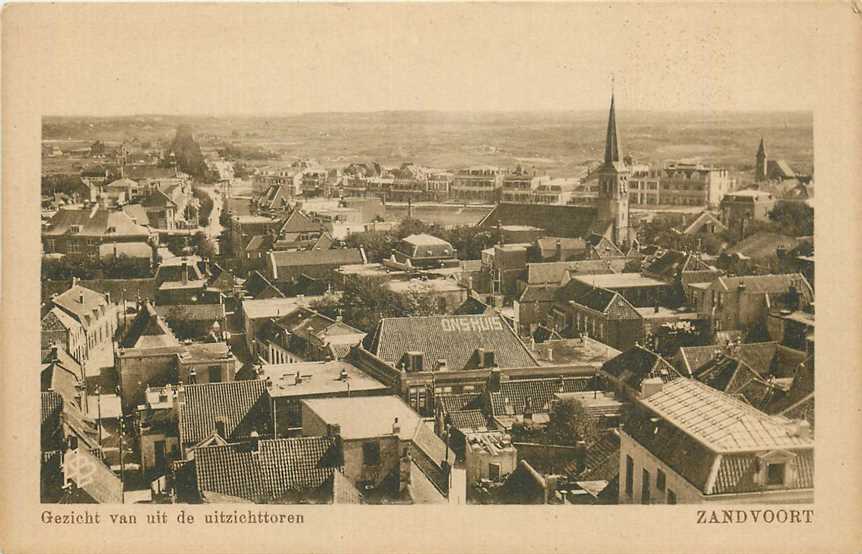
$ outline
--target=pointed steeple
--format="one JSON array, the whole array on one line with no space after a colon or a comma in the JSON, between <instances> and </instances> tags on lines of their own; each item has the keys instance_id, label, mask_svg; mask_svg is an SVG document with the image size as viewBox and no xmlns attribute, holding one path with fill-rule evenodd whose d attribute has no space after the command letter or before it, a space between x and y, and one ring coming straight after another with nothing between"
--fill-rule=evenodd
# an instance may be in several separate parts
<instances>
[{"instance_id":1,"label":"pointed steeple","mask_svg":"<svg viewBox=\"0 0 862 554\"><path fill-rule=\"evenodd\" d=\"M607 164L613 162L617 162L621 161L620 149L617 134L615 118L615 108L614 95L612 91L607 131L604 161Z\"/></svg>"},{"instance_id":2,"label":"pointed steeple","mask_svg":"<svg viewBox=\"0 0 862 554\"><path fill-rule=\"evenodd\" d=\"M765 149L764 140L761 136L757 154L758 157L765 157Z\"/></svg>"}]
</instances>

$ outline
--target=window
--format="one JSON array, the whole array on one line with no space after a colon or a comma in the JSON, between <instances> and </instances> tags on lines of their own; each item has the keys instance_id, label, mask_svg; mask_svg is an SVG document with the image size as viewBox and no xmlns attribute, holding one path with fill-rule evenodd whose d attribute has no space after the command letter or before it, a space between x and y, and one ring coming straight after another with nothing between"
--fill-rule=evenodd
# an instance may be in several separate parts
<instances>
[{"instance_id":1,"label":"window","mask_svg":"<svg viewBox=\"0 0 862 554\"><path fill-rule=\"evenodd\" d=\"M665 474L662 470L658 469L657 472L656 482L656 486L657 490L661 491L665 491L666 482L666 478Z\"/></svg>"},{"instance_id":2,"label":"window","mask_svg":"<svg viewBox=\"0 0 862 554\"><path fill-rule=\"evenodd\" d=\"M667 489L667 504L672 505L678 504L677 503L677 498L675 493L671 489Z\"/></svg>"},{"instance_id":3,"label":"window","mask_svg":"<svg viewBox=\"0 0 862 554\"><path fill-rule=\"evenodd\" d=\"M208 382L213 383L222 382L221 375L221 368L218 366L210 366L208 369Z\"/></svg>"},{"instance_id":4,"label":"window","mask_svg":"<svg viewBox=\"0 0 862 554\"><path fill-rule=\"evenodd\" d=\"M363 464L366 465L375 466L380 464L380 450L378 442L365 442L362 447L363 453Z\"/></svg>"},{"instance_id":5,"label":"window","mask_svg":"<svg viewBox=\"0 0 862 554\"><path fill-rule=\"evenodd\" d=\"M770 463L767 467L767 485L772 486L779 485L783 485L785 481L785 477L786 463Z\"/></svg>"},{"instance_id":6,"label":"window","mask_svg":"<svg viewBox=\"0 0 862 554\"><path fill-rule=\"evenodd\" d=\"M650 474L647 469L643 469L642 473L642 477L641 504L650 504L650 495L651 491L650 482Z\"/></svg>"},{"instance_id":7,"label":"window","mask_svg":"<svg viewBox=\"0 0 862 554\"><path fill-rule=\"evenodd\" d=\"M625 488L625 491L628 496L631 496L633 492L633 474L634 470L633 459L627 455L626 458Z\"/></svg>"}]
</instances>

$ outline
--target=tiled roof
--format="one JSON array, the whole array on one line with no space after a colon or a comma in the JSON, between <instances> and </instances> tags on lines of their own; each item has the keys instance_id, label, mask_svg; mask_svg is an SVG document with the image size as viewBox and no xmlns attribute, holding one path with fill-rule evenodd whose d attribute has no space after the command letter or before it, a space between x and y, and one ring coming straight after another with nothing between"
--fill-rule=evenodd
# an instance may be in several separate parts
<instances>
[{"instance_id":1,"label":"tiled roof","mask_svg":"<svg viewBox=\"0 0 862 554\"><path fill-rule=\"evenodd\" d=\"M276 498L292 491L303 491L320 487L333 473L338 464L337 456L333 455L334 439L326 437L301 437L259 441L256 450L253 444L230 444L222 446L209 446L198 448L195 453L195 461L198 485L198 489L204 493L210 492L242 498L255 502Z\"/></svg>"},{"instance_id":2,"label":"tiled roof","mask_svg":"<svg viewBox=\"0 0 862 554\"><path fill-rule=\"evenodd\" d=\"M55 307L48 311L41 321L41 328L43 331L52 330L74 330L81 327L80 323L58 307Z\"/></svg>"},{"instance_id":3,"label":"tiled roof","mask_svg":"<svg viewBox=\"0 0 862 554\"><path fill-rule=\"evenodd\" d=\"M41 392L41 425L44 427L50 422L56 418L58 418L63 406L63 398L57 392L51 391ZM56 423L60 423L58 419Z\"/></svg>"},{"instance_id":4,"label":"tiled roof","mask_svg":"<svg viewBox=\"0 0 862 554\"><path fill-rule=\"evenodd\" d=\"M602 367L602 371L619 381L634 389L639 389L642 381L647 378L660 377L664 383L677 379L679 375L673 366L656 353L637 345L605 363Z\"/></svg>"},{"instance_id":5,"label":"tiled roof","mask_svg":"<svg viewBox=\"0 0 862 554\"><path fill-rule=\"evenodd\" d=\"M448 415L452 426L461 431L480 431L488 429L488 418L478 409L472 410L465 410L449 412Z\"/></svg>"},{"instance_id":6,"label":"tiled roof","mask_svg":"<svg viewBox=\"0 0 862 554\"><path fill-rule=\"evenodd\" d=\"M184 387L185 400L179 411L179 423L180 439L182 444L194 444L210 436L216 429L216 421L221 417L225 424L225 432L228 436L223 438L230 440L234 439L236 432L248 431L260 424L267 423L265 414L268 410L268 398L265 382L257 380L188 385Z\"/></svg>"},{"instance_id":7,"label":"tiled roof","mask_svg":"<svg viewBox=\"0 0 862 554\"><path fill-rule=\"evenodd\" d=\"M584 471L578 476L579 480L590 481L598 480L605 481L610 481L619 475L620 438L616 431L604 432L597 441L587 447ZM576 464L572 464L564 472L569 473L574 473L576 469Z\"/></svg>"},{"instance_id":8,"label":"tiled roof","mask_svg":"<svg viewBox=\"0 0 862 554\"><path fill-rule=\"evenodd\" d=\"M527 399L529 398L533 413L541 413L548 412L555 394L562 392L580 392L594 389L594 379L590 377L553 377L551 378L529 379L515 379L501 382L499 390L489 392L492 414L496 416L519 415L524 413Z\"/></svg>"},{"instance_id":9,"label":"tiled roof","mask_svg":"<svg viewBox=\"0 0 862 554\"><path fill-rule=\"evenodd\" d=\"M459 394L447 394L438 396L434 401L441 406L444 412L449 413L458 411L478 409L481 405L481 399L482 395L479 393L463 393Z\"/></svg>"},{"instance_id":10,"label":"tiled roof","mask_svg":"<svg viewBox=\"0 0 862 554\"><path fill-rule=\"evenodd\" d=\"M176 207L176 204L165 193L158 189L154 189L140 204L145 207Z\"/></svg>"},{"instance_id":11,"label":"tiled roof","mask_svg":"<svg viewBox=\"0 0 862 554\"><path fill-rule=\"evenodd\" d=\"M655 393L642 401L647 407L669 423L716 452L754 451L766 449L812 447L814 443L809 439L793 435L785 419L768 415L730 396L692 379L680 378L665 384L661 391Z\"/></svg>"},{"instance_id":12,"label":"tiled roof","mask_svg":"<svg viewBox=\"0 0 862 554\"><path fill-rule=\"evenodd\" d=\"M527 225L543 229L550 235L561 237L572 238L586 237L589 233L597 218L597 209L590 207L559 205L500 203L479 222L479 227L496 227L498 219L503 225Z\"/></svg>"},{"instance_id":13,"label":"tiled roof","mask_svg":"<svg viewBox=\"0 0 862 554\"><path fill-rule=\"evenodd\" d=\"M586 250L587 244L585 240L581 238L566 238L545 237L537 239L536 244L539 250L540 255L543 259L556 256L558 244L563 254L563 261L565 261L567 255L571 255L576 252L582 252Z\"/></svg>"},{"instance_id":14,"label":"tiled roof","mask_svg":"<svg viewBox=\"0 0 862 554\"><path fill-rule=\"evenodd\" d=\"M757 470L757 457L750 455L724 455L721 459L711 494L724 494L754 492L762 491L763 487L755 481ZM784 489L799 489L814 488L814 454L812 450L797 453L795 460L796 464L795 480L785 484Z\"/></svg>"},{"instance_id":15,"label":"tiled roof","mask_svg":"<svg viewBox=\"0 0 862 554\"><path fill-rule=\"evenodd\" d=\"M380 358L394 365L399 363L407 352L423 352L425 360L423 367L430 369L438 360L445 359L449 368L458 370L477 367L476 353L479 348L494 352L496 366L501 367L534 367L539 365L501 315L469 315L465 316L440 316L387 318L380 321L374 333L370 334L368 350Z\"/></svg>"}]
</instances>

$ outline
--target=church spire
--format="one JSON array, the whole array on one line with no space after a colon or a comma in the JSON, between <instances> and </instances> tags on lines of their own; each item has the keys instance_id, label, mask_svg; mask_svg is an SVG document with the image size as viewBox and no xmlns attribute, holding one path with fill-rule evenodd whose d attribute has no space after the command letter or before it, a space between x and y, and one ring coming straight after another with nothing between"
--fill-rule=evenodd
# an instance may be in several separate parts
<instances>
[{"instance_id":1,"label":"church spire","mask_svg":"<svg viewBox=\"0 0 862 554\"><path fill-rule=\"evenodd\" d=\"M617 135L615 116L615 109L614 94L612 91L607 131L604 161L605 163L618 162L621 160L620 151Z\"/></svg>"},{"instance_id":2,"label":"church spire","mask_svg":"<svg viewBox=\"0 0 862 554\"><path fill-rule=\"evenodd\" d=\"M762 136L761 136L757 154L758 157L765 157L765 149L764 140Z\"/></svg>"}]
</instances>

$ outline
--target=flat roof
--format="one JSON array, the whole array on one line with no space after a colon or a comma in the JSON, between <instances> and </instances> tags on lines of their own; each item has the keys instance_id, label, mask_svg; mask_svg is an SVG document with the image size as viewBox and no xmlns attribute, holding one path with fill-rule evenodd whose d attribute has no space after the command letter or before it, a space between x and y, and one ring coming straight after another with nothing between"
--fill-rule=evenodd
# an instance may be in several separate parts
<instances>
[{"instance_id":1,"label":"flat roof","mask_svg":"<svg viewBox=\"0 0 862 554\"><path fill-rule=\"evenodd\" d=\"M389 281L386 285L392 292L405 292L414 287L431 289L435 292L452 292L466 289L453 280L446 278L438 278L425 280L419 279L413 279L406 281L401 281L395 280Z\"/></svg>"},{"instance_id":2,"label":"flat roof","mask_svg":"<svg viewBox=\"0 0 862 554\"><path fill-rule=\"evenodd\" d=\"M398 418L400 440L412 440L416 433L417 427L424 424L419 415L396 395L381 396L316 399L303 400L304 404L327 424L339 424L342 439L359 439L376 437L392 434L394 419Z\"/></svg>"},{"instance_id":3,"label":"flat roof","mask_svg":"<svg viewBox=\"0 0 862 554\"><path fill-rule=\"evenodd\" d=\"M587 285L611 289L620 288L651 287L667 286L667 283L650 277L646 277L638 273L612 273L610 274L580 275L571 276L573 279Z\"/></svg>"},{"instance_id":4,"label":"flat roof","mask_svg":"<svg viewBox=\"0 0 862 554\"><path fill-rule=\"evenodd\" d=\"M343 361L328 361L285 364L262 365L263 378L271 378L272 386L269 390L270 395L274 397L284 397L339 393L379 390L388 390L387 386L357 368L351 364ZM342 370L346 375L346 380L341 380ZM300 376L300 383L295 379L298 372Z\"/></svg>"},{"instance_id":5,"label":"flat roof","mask_svg":"<svg viewBox=\"0 0 862 554\"><path fill-rule=\"evenodd\" d=\"M678 310L660 306L657 312L654 307L645 307L635 308L642 317L646 319L656 318L659 319L675 317L679 319L697 319L698 315L696 311L684 310Z\"/></svg>"},{"instance_id":6,"label":"flat roof","mask_svg":"<svg viewBox=\"0 0 862 554\"><path fill-rule=\"evenodd\" d=\"M302 297L255 299L244 300L242 303L242 310L248 318L254 319L276 317L286 315L300 307L306 307L311 303L324 297L321 296L308 296Z\"/></svg>"}]
</instances>

